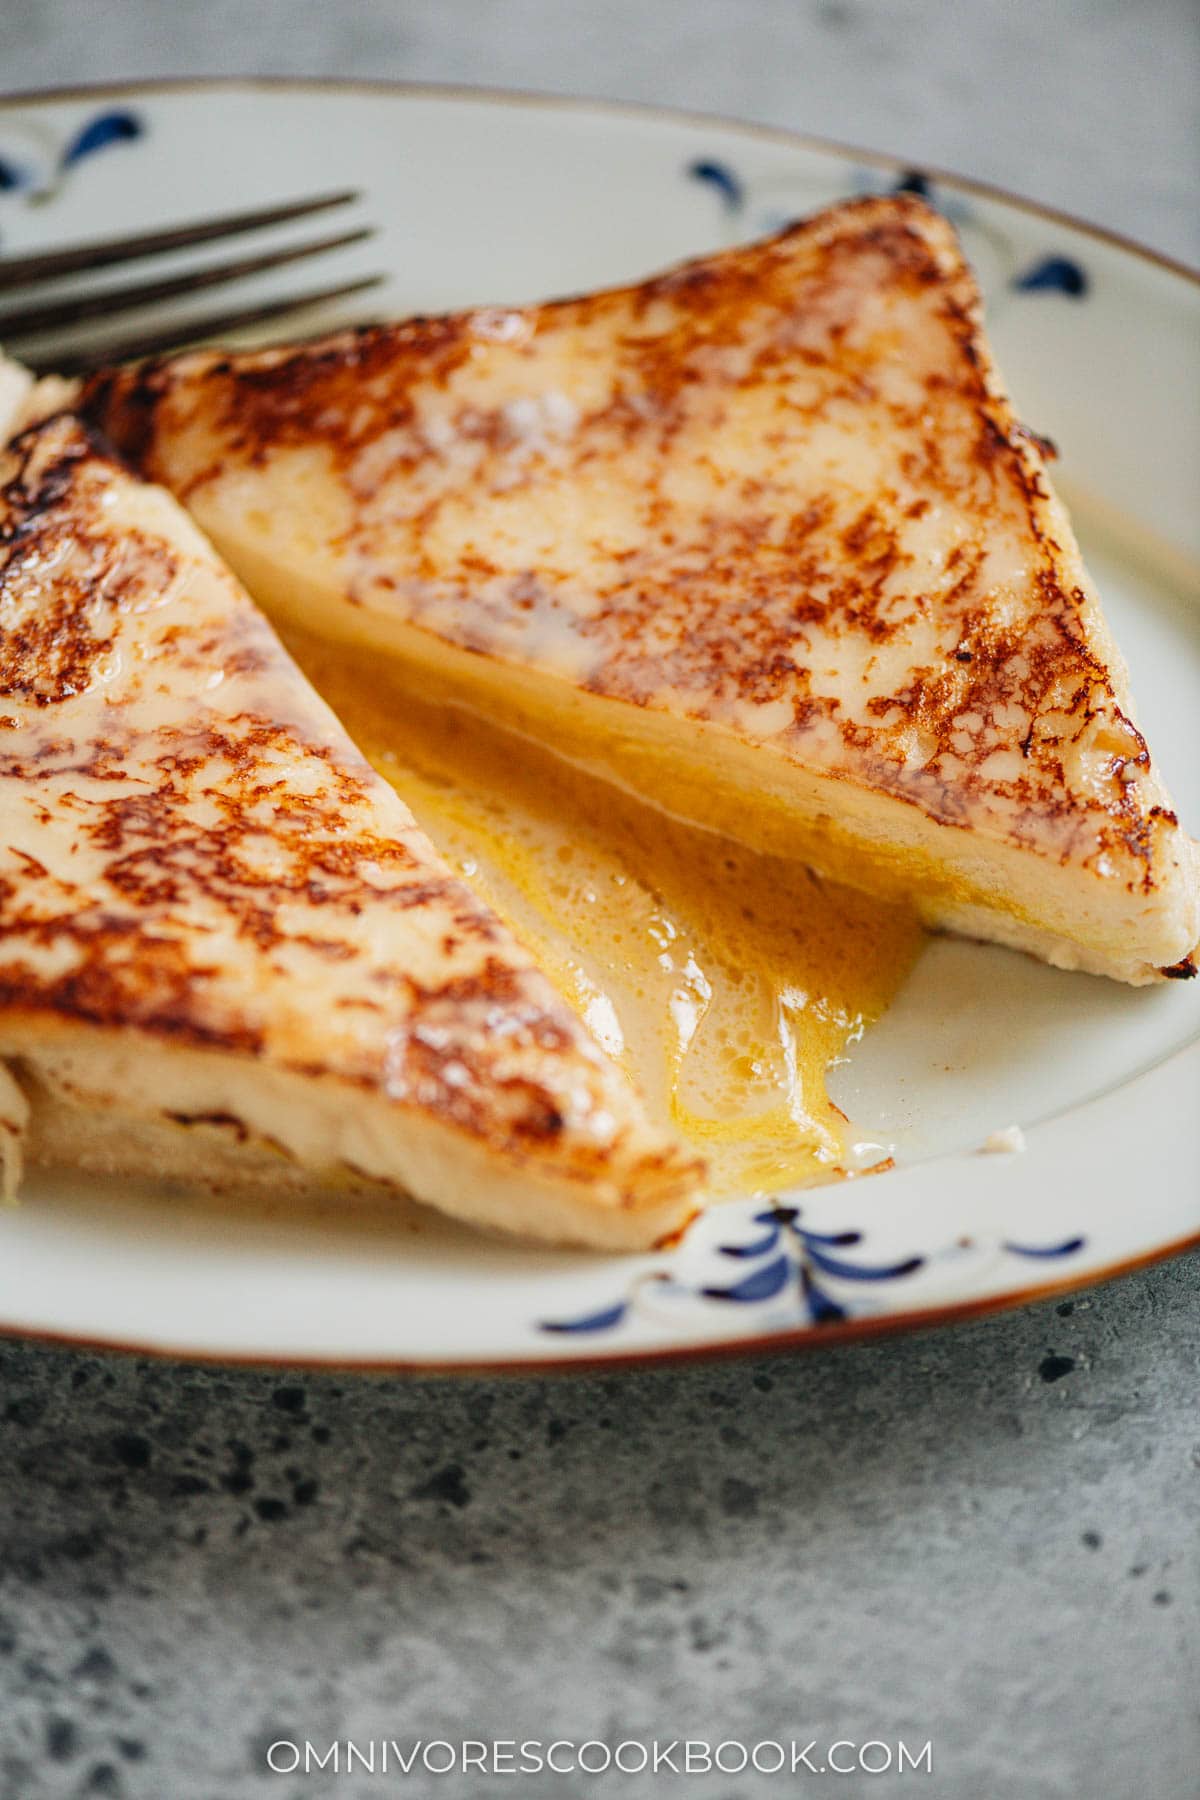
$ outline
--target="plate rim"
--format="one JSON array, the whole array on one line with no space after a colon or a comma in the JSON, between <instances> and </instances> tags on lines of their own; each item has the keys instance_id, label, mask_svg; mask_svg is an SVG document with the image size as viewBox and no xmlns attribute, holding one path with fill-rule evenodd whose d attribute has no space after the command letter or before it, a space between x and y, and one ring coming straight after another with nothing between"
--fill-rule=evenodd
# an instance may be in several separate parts
<instances>
[{"instance_id":1,"label":"plate rim","mask_svg":"<svg viewBox=\"0 0 1200 1800\"><path fill-rule=\"evenodd\" d=\"M1109 1283L1200 1249L1199 1230L1126 1259L1044 1283L948 1304L732 1338L549 1358L422 1359L344 1355L280 1355L276 1353L210 1349L99 1337L0 1323L0 1342L30 1343L49 1349L74 1350L210 1368L233 1368L264 1372L287 1370L421 1378L529 1377L634 1373L663 1365L678 1366L809 1351L965 1324Z\"/></svg>"},{"instance_id":2,"label":"plate rim","mask_svg":"<svg viewBox=\"0 0 1200 1800\"><path fill-rule=\"evenodd\" d=\"M1072 229L1200 286L1200 267L1158 249L1133 236L1003 186L929 162L823 135L726 114L644 101L481 84L417 81L382 77L260 74L150 77L0 91L0 111L22 105L110 97L122 94L166 94L196 91L366 92L448 101L470 101L521 108L587 112L717 128L838 157L851 157L881 168L917 171L961 192L1001 202L1040 219Z\"/></svg>"},{"instance_id":3,"label":"plate rim","mask_svg":"<svg viewBox=\"0 0 1200 1800\"><path fill-rule=\"evenodd\" d=\"M1127 1258L1050 1281L929 1307L734 1338L550 1357L464 1359L312 1355L212 1349L93 1336L0 1321L0 1342L27 1342L40 1347L136 1357L205 1367L435 1377L533 1377L636 1371L821 1349L966 1323L1103 1284L1200 1249L1200 1230ZM917 170L950 189L1004 204L1031 217L1068 228L1200 288L1200 269L1128 235L1009 189L932 163L796 129L713 112L642 101L465 83L439 83L387 78L261 74L150 77L0 91L0 113L28 106L128 96L234 92L369 94L575 113L706 127L894 171ZM1163 1059L1166 1063L1187 1052L1186 1044Z\"/></svg>"}]
</instances>

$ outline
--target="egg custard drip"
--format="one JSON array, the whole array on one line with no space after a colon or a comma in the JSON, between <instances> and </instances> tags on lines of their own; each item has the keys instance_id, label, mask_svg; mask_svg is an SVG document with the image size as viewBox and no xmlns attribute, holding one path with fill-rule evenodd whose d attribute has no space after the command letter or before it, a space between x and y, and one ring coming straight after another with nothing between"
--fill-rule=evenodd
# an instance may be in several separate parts
<instances>
[{"instance_id":1,"label":"egg custard drip","mask_svg":"<svg viewBox=\"0 0 1200 1800\"><path fill-rule=\"evenodd\" d=\"M651 1118L669 1125L708 1160L712 1195L772 1191L835 1174L846 1158L845 1120L826 1094L825 1074L890 1002L918 952L921 930L908 910L820 880L801 865L762 855L666 815L472 713L411 689L398 665L379 663L365 680L363 660L325 642L290 632L287 646L371 761L405 799L442 855L516 931L604 1046L636 1080Z\"/></svg>"}]
</instances>

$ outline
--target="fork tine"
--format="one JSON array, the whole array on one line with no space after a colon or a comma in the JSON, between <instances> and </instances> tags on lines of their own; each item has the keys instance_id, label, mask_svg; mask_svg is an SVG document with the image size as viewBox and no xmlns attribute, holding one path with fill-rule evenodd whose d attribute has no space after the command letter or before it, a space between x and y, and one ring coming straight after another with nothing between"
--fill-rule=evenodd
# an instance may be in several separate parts
<instances>
[{"instance_id":1,"label":"fork tine","mask_svg":"<svg viewBox=\"0 0 1200 1800\"><path fill-rule=\"evenodd\" d=\"M386 278L381 273L338 286L309 291L286 299L179 323L159 332L93 345L84 350L24 359L34 374L83 375L102 368L139 360L207 340L218 339L256 324L285 318L314 306L340 300L380 286Z\"/></svg>"},{"instance_id":2,"label":"fork tine","mask_svg":"<svg viewBox=\"0 0 1200 1800\"><path fill-rule=\"evenodd\" d=\"M213 267L148 282L70 297L58 302L36 303L0 313L0 343L8 343L56 331L85 321L108 317L278 268L363 241L374 234L367 227L333 237L226 262Z\"/></svg>"},{"instance_id":3,"label":"fork tine","mask_svg":"<svg viewBox=\"0 0 1200 1800\"><path fill-rule=\"evenodd\" d=\"M346 190L312 198L201 221L188 225L10 258L0 257L0 292L45 279L87 272L249 232L352 203L362 197L357 190Z\"/></svg>"}]
</instances>

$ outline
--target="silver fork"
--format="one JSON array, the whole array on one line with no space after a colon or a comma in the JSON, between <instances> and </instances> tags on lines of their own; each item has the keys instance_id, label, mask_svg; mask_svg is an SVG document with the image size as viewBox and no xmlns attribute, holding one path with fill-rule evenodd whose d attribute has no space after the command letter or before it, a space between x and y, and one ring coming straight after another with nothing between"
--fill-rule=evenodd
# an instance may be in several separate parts
<instances>
[{"instance_id":1,"label":"silver fork","mask_svg":"<svg viewBox=\"0 0 1200 1800\"><path fill-rule=\"evenodd\" d=\"M124 336L97 339L90 330L94 322L112 319L350 247L374 236L373 228L361 227L299 244L291 243L204 267L157 275L143 282L40 295L32 290L44 285L260 231L353 203L361 197L354 191L344 191L114 239L100 240L57 250L0 258L0 296L22 292L17 304L0 307L0 343L38 373L76 374L221 337L261 323L280 321L314 306L345 299L379 285L385 277L378 274L198 317L182 317L156 328L146 323ZM34 341L54 336L54 348L42 348Z\"/></svg>"}]
</instances>

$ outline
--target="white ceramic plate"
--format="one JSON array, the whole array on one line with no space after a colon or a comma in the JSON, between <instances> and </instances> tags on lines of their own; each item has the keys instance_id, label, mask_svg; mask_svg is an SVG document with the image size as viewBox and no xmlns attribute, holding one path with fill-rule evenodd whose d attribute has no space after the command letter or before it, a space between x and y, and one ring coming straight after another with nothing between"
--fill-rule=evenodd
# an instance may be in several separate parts
<instances>
[{"instance_id":1,"label":"white ceramic plate","mask_svg":"<svg viewBox=\"0 0 1200 1800\"><path fill-rule=\"evenodd\" d=\"M416 1226L219 1214L171 1204L160 1194L41 1183L0 1224L0 1321L4 1329L210 1357L419 1366L537 1366L814 1342L945 1319L1092 1280L1200 1241L1200 982L1140 991L1053 971L1003 951L941 940L929 945L899 1002L836 1075L835 1094L864 1137L894 1147L896 1172L805 1192L792 1202L735 1201L711 1212L675 1252L623 1258L547 1252L490 1242L429 1216ZM341 257L331 278L391 269L378 311L400 313L492 301L524 301L646 274L678 258L757 234L841 196L888 189L905 176L897 164L774 132L646 111L503 96L335 85L220 83L66 94L0 104L0 255L348 186L362 188L361 216L382 227L382 241ZM1180 810L1200 829L1200 436L1200 287L1188 273L1093 230L951 178L914 176L957 223L987 292L992 337L1024 417L1062 446L1061 478ZM1016 1123L1027 1135L1024 1154L979 1155L988 1133Z\"/></svg>"}]
</instances>

